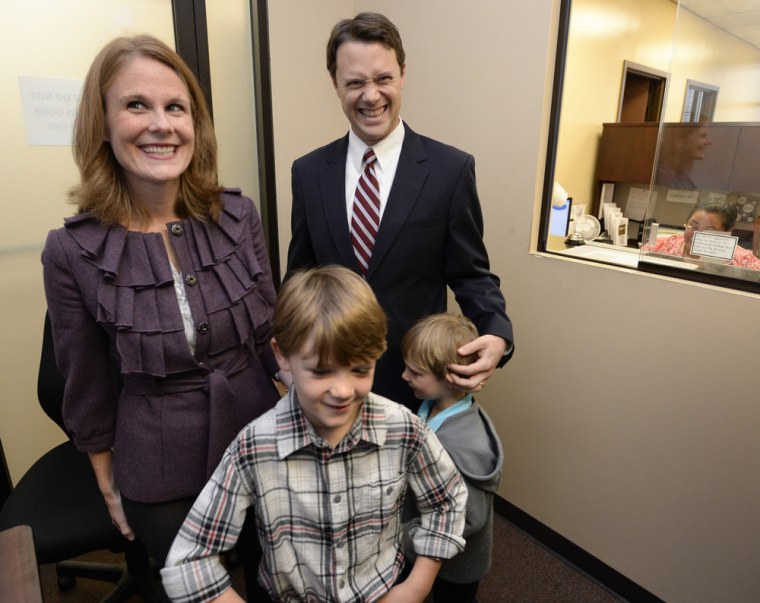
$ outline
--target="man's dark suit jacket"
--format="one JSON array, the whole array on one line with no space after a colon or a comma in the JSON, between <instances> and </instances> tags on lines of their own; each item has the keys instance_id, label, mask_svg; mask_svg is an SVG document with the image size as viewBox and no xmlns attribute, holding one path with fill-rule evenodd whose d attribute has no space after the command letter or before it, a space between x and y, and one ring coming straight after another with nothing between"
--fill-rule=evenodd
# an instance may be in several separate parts
<instances>
[{"instance_id":1,"label":"man's dark suit jacket","mask_svg":"<svg viewBox=\"0 0 760 603\"><path fill-rule=\"evenodd\" d=\"M400 349L402 337L417 318L447 310L447 285L452 289L463 313L473 321L480 334L494 334L507 340L508 353L499 365L505 363L513 349L512 325L506 313L498 277L490 272L488 256L483 241L483 220L476 189L473 157L455 148L416 134L405 124L405 135L396 173L382 219L366 278L388 316L388 350L378 363L373 391L416 409L419 403L401 377L404 367ZM288 271L317 265L340 264L359 272L349 233L345 191L345 169L348 140L346 136L314 151L295 161L292 167L292 235L288 255Z\"/></svg>"}]
</instances>

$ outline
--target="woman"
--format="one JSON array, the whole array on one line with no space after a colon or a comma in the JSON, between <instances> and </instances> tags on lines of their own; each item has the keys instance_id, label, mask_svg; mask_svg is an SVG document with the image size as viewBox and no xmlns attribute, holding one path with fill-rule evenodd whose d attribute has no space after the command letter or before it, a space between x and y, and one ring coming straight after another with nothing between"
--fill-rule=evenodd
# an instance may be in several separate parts
<instances>
[{"instance_id":1,"label":"woman","mask_svg":"<svg viewBox=\"0 0 760 603\"><path fill-rule=\"evenodd\" d=\"M701 124L697 125L680 124L667 127L664 131L659 165L656 178L657 184L674 188L692 190L697 188L691 177L691 171L696 161L704 160L707 149L712 144L707 126Z\"/></svg>"},{"instance_id":2,"label":"woman","mask_svg":"<svg viewBox=\"0 0 760 603\"><path fill-rule=\"evenodd\" d=\"M74 128L73 153L82 180L69 194L79 213L49 234L43 253L44 280L58 363L66 379L63 409L65 424L77 448L88 453L112 520L126 538L140 537L160 568L181 522L229 443L245 424L275 404L279 397L271 379L278 369L268 343L275 292L259 218L252 202L235 190L222 190L217 183L215 136L202 93L192 73L173 50L153 37L116 38L100 51L87 75Z\"/></svg>"},{"instance_id":3,"label":"woman","mask_svg":"<svg viewBox=\"0 0 760 603\"><path fill-rule=\"evenodd\" d=\"M735 206L719 202L712 202L702 206L696 207L690 213L682 233L658 240L654 246L650 245L645 246L642 250L658 253L695 259L699 259L698 255L692 255L691 249L695 231L701 231L730 232L736 222L737 212ZM760 259L749 250L737 245L732 259L725 264L729 265L760 270Z\"/></svg>"}]
</instances>

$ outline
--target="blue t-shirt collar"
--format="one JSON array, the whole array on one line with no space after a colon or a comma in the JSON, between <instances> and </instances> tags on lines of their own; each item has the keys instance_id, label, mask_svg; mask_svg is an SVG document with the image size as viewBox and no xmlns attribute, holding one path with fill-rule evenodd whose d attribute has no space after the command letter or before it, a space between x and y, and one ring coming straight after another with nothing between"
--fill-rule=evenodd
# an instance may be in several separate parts
<instances>
[{"instance_id":1,"label":"blue t-shirt collar","mask_svg":"<svg viewBox=\"0 0 760 603\"><path fill-rule=\"evenodd\" d=\"M433 432L436 432L447 418L463 412L471 407L474 402L472 394L468 394L450 407L441 412L428 421L431 409L435 404L436 400L423 400L417 415L425 421Z\"/></svg>"}]
</instances>

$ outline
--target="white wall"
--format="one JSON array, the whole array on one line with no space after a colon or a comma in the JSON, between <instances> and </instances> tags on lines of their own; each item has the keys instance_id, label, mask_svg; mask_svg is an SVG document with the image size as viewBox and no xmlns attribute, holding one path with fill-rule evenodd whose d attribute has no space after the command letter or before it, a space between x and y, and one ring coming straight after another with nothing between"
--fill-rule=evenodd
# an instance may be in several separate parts
<instances>
[{"instance_id":1,"label":"white wall","mask_svg":"<svg viewBox=\"0 0 760 603\"><path fill-rule=\"evenodd\" d=\"M505 445L506 462L500 495L650 591L669 602L755 601L760 598L760 578L756 561L760 556L760 483L755 466L760 453L760 407L756 403L754 342L760 340L757 297L531 253L530 240L541 189L558 0L506 3L499 0L479 0L465 4L451 0L320 2L290 0L270 3L276 147L282 250L289 239L289 167L294 158L343 134L347 129L324 68L324 44L335 20L369 8L386 13L399 27L406 44L408 71L402 116L416 129L474 153L493 269L501 276L516 334L517 355L490 383L480 399L495 420Z\"/></svg>"}]
</instances>

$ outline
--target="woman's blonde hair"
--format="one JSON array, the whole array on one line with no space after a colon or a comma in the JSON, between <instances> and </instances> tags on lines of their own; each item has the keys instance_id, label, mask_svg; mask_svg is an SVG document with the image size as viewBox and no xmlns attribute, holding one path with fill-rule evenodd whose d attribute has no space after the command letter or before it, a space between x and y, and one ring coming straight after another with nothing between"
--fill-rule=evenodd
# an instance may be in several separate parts
<instances>
[{"instance_id":1,"label":"woman's blonde hair","mask_svg":"<svg viewBox=\"0 0 760 603\"><path fill-rule=\"evenodd\" d=\"M300 353L318 356L320 365L335 363L341 366L348 366L357 362L375 362L386 350L387 321L386 316L370 287L358 274L344 267L331 265L313 268L296 272L287 278L280 288L273 318L273 335L282 353L286 356Z\"/></svg>"},{"instance_id":2,"label":"woman's blonde hair","mask_svg":"<svg viewBox=\"0 0 760 603\"><path fill-rule=\"evenodd\" d=\"M453 364L467 365L477 360L477 353L462 357L456 352L460 347L472 341L478 337L478 332L474 324L467 318L461 315L452 313L442 313L428 316L416 322L405 335L402 341L402 353L405 360L413 363L422 370L430 372L438 379L444 379L448 371L448 365Z\"/></svg>"},{"instance_id":3,"label":"woman's blonde hair","mask_svg":"<svg viewBox=\"0 0 760 603\"><path fill-rule=\"evenodd\" d=\"M217 146L212 123L203 93L193 73L175 51L159 40L149 35L138 35L130 37L119 37L108 43L96 56L86 76L74 125L73 152L75 161L80 173L80 183L69 191L69 201L77 206L80 213L89 212L104 224L129 223L132 219L144 217L144 209L138 200L131 198L126 185L122 169L106 139L106 111L105 94L127 64L136 57L145 57L160 62L173 70L188 89L195 136L194 150L189 166L180 177L180 187L175 209L179 216L218 220L222 206L217 171Z\"/></svg>"}]
</instances>

